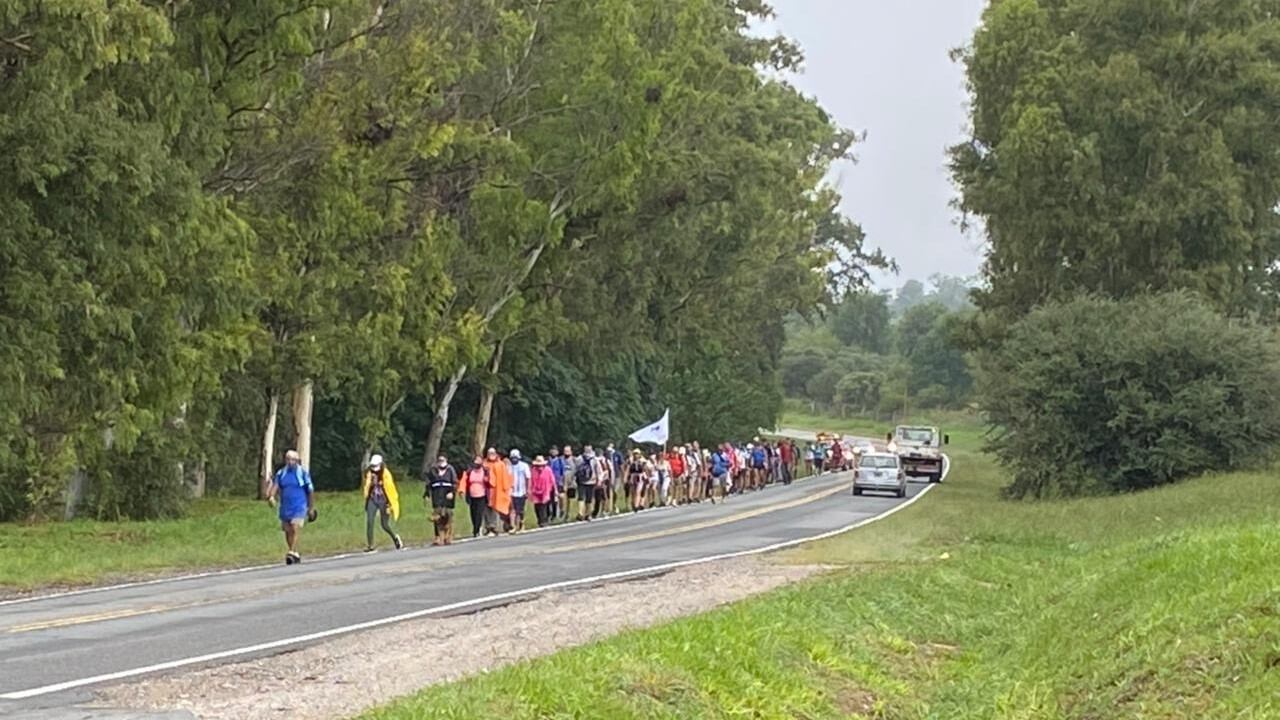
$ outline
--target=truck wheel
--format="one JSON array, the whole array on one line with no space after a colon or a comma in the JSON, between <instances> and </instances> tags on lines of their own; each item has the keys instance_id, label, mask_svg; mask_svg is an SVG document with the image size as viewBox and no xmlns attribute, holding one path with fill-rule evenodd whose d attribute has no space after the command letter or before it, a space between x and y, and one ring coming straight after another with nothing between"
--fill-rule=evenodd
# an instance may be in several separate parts
<instances>
[{"instance_id":1,"label":"truck wheel","mask_svg":"<svg viewBox=\"0 0 1280 720\"><path fill-rule=\"evenodd\" d=\"M860 488L854 487L852 492L854 496L860 496L862 495L862 491Z\"/></svg>"},{"instance_id":2,"label":"truck wheel","mask_svg":"<svg viewBox=\"0 0 1280 720\"><path fill-rule=\"evenodd\" d=\"M929 476L929 483L938 483L942 481L941 473L934 473Z\"/></svg>"}]
</instances>

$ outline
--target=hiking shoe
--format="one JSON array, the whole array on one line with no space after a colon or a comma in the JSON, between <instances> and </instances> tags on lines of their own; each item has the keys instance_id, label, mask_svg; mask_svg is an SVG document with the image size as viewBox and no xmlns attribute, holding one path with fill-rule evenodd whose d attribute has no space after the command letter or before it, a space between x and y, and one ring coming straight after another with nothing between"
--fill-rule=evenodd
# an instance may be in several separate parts
<instances>
[{"instance_id":1,"label":"hiking shoe","mask_svg":"<svg viewBox=\"0 0 1280 720\"><path fill-rule=\"evenodd\" d=\"M296 552L289 552L286 556L286 564L301 564L301 559L300 555Z\"/></svg>"},{"instance_id":2,"label":"hiking shoe","mask_svg":"<svg viewBox=\"0 0 1280 720\"><path fill-rule=\"evenodd\" d=\"M366 546L366 547L363 552L366 553L371 553L375 552L375 548L372 546Z\"/></svg>"},{"instance_id":3,"label":"hiking shoe","mask_svg":"<svg viewBox=\"0 0 1280 720\"><path fill-rule=\"evenodd\" d=\"M404 544L400 536L396 535L394 538L394 545L397 550L401 550L404 548Z\"/></svg>"},{"instance_id":4,"label":"hiking shoe","mask_svg":"<svg viewBox=\"0 0 1280 720\"><path fill-rule=\"evenodd\" d=\"M294 558L292 553L287 553L285 557L285 561L286 565L294 565Z\"/></svg>"}]
</instances>

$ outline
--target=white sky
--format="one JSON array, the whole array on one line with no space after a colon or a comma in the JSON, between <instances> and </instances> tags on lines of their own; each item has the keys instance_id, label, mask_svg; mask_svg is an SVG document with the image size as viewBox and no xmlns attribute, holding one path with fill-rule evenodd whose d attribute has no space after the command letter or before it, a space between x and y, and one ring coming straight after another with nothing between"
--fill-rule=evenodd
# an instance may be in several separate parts
<instances>
[{"instance_id":1,"label":"white sky","mask_svg":"<svg viewBox=\"0 0 1280 720\"><path fill-rule=\"evenodd\" d=\"M957 226L958 215L948 204L957 195L946 169L945 148L962 139L967 120L963 68L949 60L948 51L969 41L986 0L771 0L778 18L760 31L771 34L779 31L801 44L806 58L804 74L791 79L801 90L816 97L841 125L867 134L866 141L855 148L857 163L838 167L833 179L844 195L843 211L866 230L869 244L881 247L900 264L900 276L878 278L878 284L888 290L911 278L924 281L933 273L967 276L977 273L981 260L981 236L973 231L964 237Z\"/></svg>"}]
</instances>

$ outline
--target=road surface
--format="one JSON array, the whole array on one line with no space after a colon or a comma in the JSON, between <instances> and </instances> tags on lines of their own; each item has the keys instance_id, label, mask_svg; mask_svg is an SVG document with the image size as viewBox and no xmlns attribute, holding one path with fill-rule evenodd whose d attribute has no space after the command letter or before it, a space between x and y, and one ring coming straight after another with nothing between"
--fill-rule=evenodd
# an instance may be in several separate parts
<instances>
[{"instance_id":1,"label":"road surface","mask_svg":"<svg viewBox=\"0 0 1280 720\"><path fill-rule=\"evenodd\" d=\"M805 480L730 499L728 503L665 508L588 523L579 523L511 536L460 543L447 548L416 548L309 561L297 567L275 566L133 584L0 603L0 716L66 706L89 699L93 687L153 673L271 654L363 628L416 618L472 612L548 591L667 571L680 565L779 547L835 532L889 512L919 496L928 486L912 482L907 500L884 496L851 497L848 473Z\"/></svg>"}]
</instances>

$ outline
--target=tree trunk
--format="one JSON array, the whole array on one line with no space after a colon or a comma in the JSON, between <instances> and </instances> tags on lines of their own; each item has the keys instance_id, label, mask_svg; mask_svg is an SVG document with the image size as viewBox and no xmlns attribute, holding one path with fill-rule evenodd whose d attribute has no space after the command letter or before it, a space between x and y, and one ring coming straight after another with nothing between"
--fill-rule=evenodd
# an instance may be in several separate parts
<instances>
[{"instance_id":1,"label":"tree trunk","mask_svg":"<svg viewBox=\"0 0 1280 720\"><path fill-rule=\"evenodd\" d=\"M459 385L467 370L465 364L458 368L437 391L433 416L426 441L421 471L424 476L429 472L431 467L439 453L444 433L447 425L450 406Z\"/></svg>"},{"instance_id":2,"label":"tree trunk","mask_svg":"<svg viewBox=\"0 0 1280 720\"><path fill-rule=\"evenodd\" d=\"M63 520L68 521L75 519L77 511L83 500L88 483L86 470L82 467L77 467L69 480L65 497Z\"/></svg>"},{"instance_id":3,"label":"tree trunk","mask_svg":"<svg viewBox=\"0 0 1280 720\"><path fill-rule=\"evenodd\" d=\"M295 435L295 442L294 449L299 453L301 466L310 469L311 429L313 402L313 383L310 379L306 381L294 389L292 406Z\"/></svg>"},{"instance_id":4,"label":"tree trunk","mask_svg":"<svg viewBox=\"0 0 1280 720\"><path fill-rule=\"evenodd\" d=\"M496 376L500 369L504 346L504 341L499 341L495 346L489 367L490 378L482 385L474 430L472 446L473 454L483 454L486 446L495 394L494 386L497 380Z\"/></svg>"},{"instance_id":5,"label":"tree trunk","mask_svg":"<svg viewBox=\"0 0 1280 720\"><path fill-rule=\"evenodd\" d=\"M264 500L273 475L274 463L274 445L280 399L279 392L273 389L270 393L269 406L262 442L261 469L258 498Z\"/></svg>"},{"instance_id":6,"label":"tree trunk","mask_svg":"<svg viewBox=\"0 0 1280 720\"><path fill-rule=\"evenodd\" d=\"M89 480L86 469L78 464L67 484L67 488L64 499L64 510L63 514L64 520L69 521L75 518L88 490ZM102 441L105 450L110 451L114 446L114 430L110 426L102 430Z\"/></svg>"},{"instance_id":7,"label":"tree trunk","mask_svg":"<svg viewBox=\"0 0 1280 720\"><path fill-rule=\"evenodd\" d=\"M206 459L200 456L193 471L190 486L191 497L195 499L200 499L204 497L206 492Z\"/></svg>"}]
</instances>

